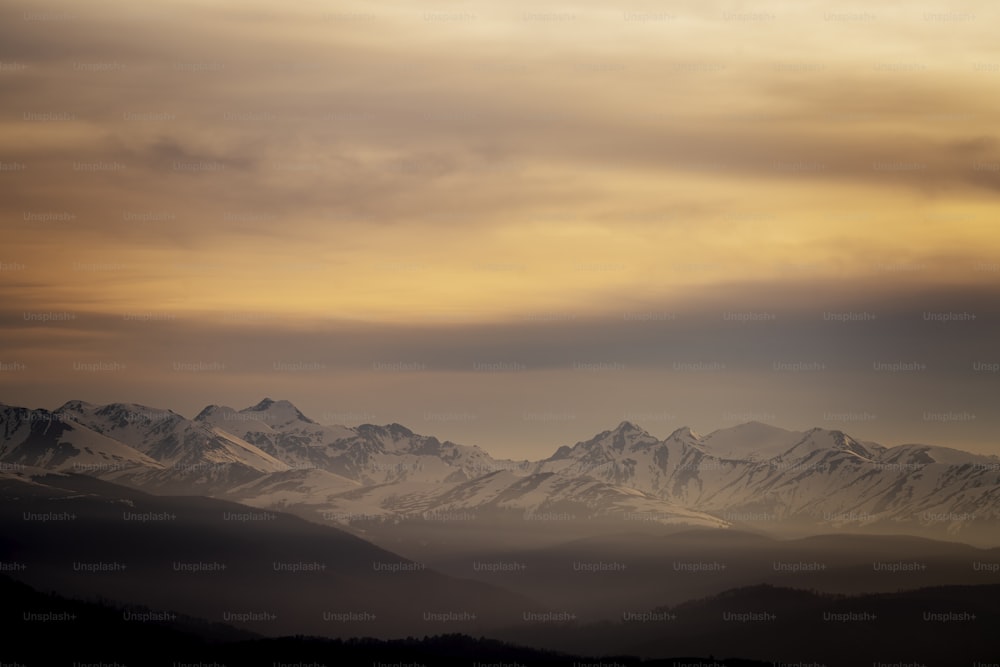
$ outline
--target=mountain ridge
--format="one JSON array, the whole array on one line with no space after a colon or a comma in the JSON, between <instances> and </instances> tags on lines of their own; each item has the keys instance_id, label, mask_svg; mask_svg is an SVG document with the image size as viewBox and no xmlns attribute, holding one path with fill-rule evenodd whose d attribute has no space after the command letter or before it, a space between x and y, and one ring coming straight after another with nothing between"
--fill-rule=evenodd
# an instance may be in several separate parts
<instances>
[{"instance_id":1,"label":"mountain ridge","mask_svg":"<svg viewBox=\"0 0 1000 667\"><path fill-rule=\"evenodd\" d=\"M662 440L629 420L572 445L561 445L544 459L520 461L496 459L483 449L415 433L402 424L323 425L307 417L289 401L266 398L243 410L212 404L190 420L174 412L131 403L93 404L78 400L68 401L55 413L8 407L4 413L25 421L58 421L68 431L87 433L94 445L82 453L54 433L36 442L12 434L11 417L4 418L0 462L52 468L50 451L62 447L58 465L73 466L72 457L84 454L104 460L128 460L94 474L135 488L236 498L255 507L290 507L314 520L335 521L417 519L463 513L473 516L545 515L651 521L668 525L687 522L694 526L773 528L897 529L901 526L954 536L968 529L987 530L1000 516L1000 459L933 445L884 446L855 438L838 429L813 428L798 432L754 421L700 435L688 427L677 428Z\"/></svg>"},{"instance_id":2,"label":"mountain ridge","mask_svg":"<svg viewBox=\"0 0 1000 667\"><path fill-rule=\"evenodd\" d=\"M863 449L875 445L886 451L904 448L923 448L931 450L954 452L978 458L1000 461L1000 456L979 454L950 446L925 443L907 443L891 446L885 446L873 441L857 439L840 429L828 429L816 425L801 432L755 420L740 423L733 426L716 429L703 436L688 425L677 427L661 440L657 438L634 420L622 420L616 427L596 433L590 439L570 445L558 446L549 458L553 458L559 450L590 442L605 435L630 432L656 439L660 442L690 437L698 441L712 441L722 434L742 432L749 428L762 428L789 434L804 435L814 432L821 432L846 436ZM208 404L188 421L205 422L217 415L244 415L231 421L263 422L257 426L269 426L266 416L273 408L290 410L305 423L317 426L341 428L352 431L376 431L401 432L407 435L419 435L399 422L376 424L367 422L351 427L339 424L318 422L307 416L287 399L274 399L267 397L255 404L238 410L229 406L217 404ZM132 415L151 414L169 415L185 419L182 415L167 408L156 408L140 404L116 402L105 404L96 404L78 399L70 399L54 410L36 408L56 415L77 410L81 406L104 408L115 406L134 408ZM0 408L6 407L32 410L36 409L0 402ZM254 413L264 413L264 417L254 419ZM482 451L487 451L476 445L466 445ZM717 452L713 452L719 458L726 458Z\"/></svg>"}]
</instances>

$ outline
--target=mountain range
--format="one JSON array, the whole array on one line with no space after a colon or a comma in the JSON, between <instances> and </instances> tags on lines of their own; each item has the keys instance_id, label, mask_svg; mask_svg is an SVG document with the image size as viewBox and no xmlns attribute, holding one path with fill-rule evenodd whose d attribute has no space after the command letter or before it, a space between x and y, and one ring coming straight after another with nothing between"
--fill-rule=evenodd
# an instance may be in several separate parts
<instances>
[{"instance_id":1,"label":"mountain range","mask_svg":"<svg viewBox=\"0 0 1000 667\"><path fill-rule=\"evenodd\" d=\"M400 424L347 426L317 424L288 401L266 399L242 410L211 404L191 420L169 410L124 403L96 405L74 399L54 411L0 405L0 475L29 479L52 472L80 473L153 493L208 496L294 513L309 519L359 529L384 523L457 521L626 522L630 526L648 525L809 533L836 530L915 534L996 545L1000 515L1000 459L931 445L885 446L857 439L841 431L816 428L798 432L754 421L701 436L683 427L661 440L629 421L584 441L556 447L548 458L532 461L497 460L481 449L415 433Z\"/></svg>"},{"instance_id":2,"label":"mountain range","mask_svg":"<svg viewBox=\"0 0 1000 667\"><path fill-rule=\"evenodd\" d=\"M38 655L39 620L78 614L80 623L51 647L69 650L75 663L122 661L125 644L115 638L137 626L153 642L179 641L169 664L216 657L247 664L272 664L271 654L317 662L335 655L394 660L427 652L455 657L425 664L466 664L478 650L511 657L511 664L717 664L717 654L788 664L851 665L872 662L937 665L982 663L993 655L1000 567L998 459L931 445L882 446L833 429L788 430L754 421L701 436L682 427L661 440L629 421L574 444L554 445L549 456L536 460L499 459L480 449L413 432L401 424L346 426L318 424L287 401L264 400L241 410L212 404L191 420L172 411L135 404L70 401L54 411L0 405L0 587L23 606L3 618L24 642L7 656ZM79 640L83 627L94 627L101 641ZM843 629L857 641L827 643Z\"/></svg>"}]
</instances>

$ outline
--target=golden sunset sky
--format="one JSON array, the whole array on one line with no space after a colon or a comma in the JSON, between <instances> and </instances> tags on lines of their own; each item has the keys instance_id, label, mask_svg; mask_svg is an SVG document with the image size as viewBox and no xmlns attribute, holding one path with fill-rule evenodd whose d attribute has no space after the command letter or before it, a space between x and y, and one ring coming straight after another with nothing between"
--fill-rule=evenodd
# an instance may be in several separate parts
<instances>
[{"instance_id":1,"label":"golden sunset sky","mask_svg":"<svg viewBox=\"0 0 1000 667\"><path fill-rule=\"evenodd\" d=\"M5 3L0 10L0 371L0 402L52 408L69 399L140 402L193 415L207 402L247 406L265 395L289 399L319 421L392 422L513 456L538 456L630 417L661 437L683 424L704 432L751 418L793 428L823 426L892 444L919 440L999 453L1000 337L1000 143L1000 6L987 2L836 3L832 2L307 2ZM879 371L876 363L922 363L925 369Z\"/></svg>"}]
</instances>

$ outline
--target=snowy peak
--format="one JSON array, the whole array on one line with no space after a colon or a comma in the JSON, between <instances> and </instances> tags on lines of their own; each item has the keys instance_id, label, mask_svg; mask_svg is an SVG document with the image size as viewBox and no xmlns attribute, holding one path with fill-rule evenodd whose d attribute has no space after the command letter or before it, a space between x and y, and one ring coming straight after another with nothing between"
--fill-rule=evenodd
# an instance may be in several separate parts
<instances>
[{"instance_id":1,"label":"snowy peak","mask_svg":"<svg viewBox=\"0 0 1000 667\"><path fill-rule=\"evenodd\" d=\"M95 407L94 405L85 401L75 399L66 402L54 412L59 413L78 413L90 411Z\"/></svg>"},{"instance_id":2,"label":"snowy peak","mask_svg":"<svg viewBox=\"0 0 1000 667\"><path fill-rule=\"evenodd\" d=\"M712 432L701 440L700 446L704 452L719 459L741 461L767 461L776 459L789 460L805 458L819 452L847 452L867 460L875 457L871 449L839 430L828 430L817 427L804 431L794 431L754 421Z\"/></svg>"},{"instance_id":3,"label":"snowy peak","mask_svg":"<svg viewBox=\"0 0 1000 667\"><path fill-rule=\"evenodd\" d=\"M767 461L800 459L812 456L818 452L829 453L845 452L866 460L878 458L878 449L865 445L842 432L814 428L807 431L794 431L759 422L750 422L714 431L703 438L687 426L676 429L662 442L631 422L623 421L613 430L605 431L586 441L574 445L560 447L548 461L575 460L582 463L597 464L661 450L660 456L670 456L669 451L676 456L704 456L723 461L751 463Z\"/></svg>"},{"instance_id":4,"label":"snowy peak","mask_svg":"<svg viewBox=\"0 0 1000 667\"><path fill-rule=\"evenodd\" d=\"M400 424L393 423L385 426L369 424L363 424L357 427L357 431L362 434L370 434L382 437L389 437L395 440L412 437L415 435L411 430Z\"/></svg>"},{"instance_id":5,"label":"snowy peak","mask_svg":"<svg viewBox=\"0 0 1000 667\"><path fill-rule=\"evenodd\" d=\"M681 442L685 444L694 445L701 442L702 438L690 428L686 426L684 426L675 430L667 437L666 441L674 441Z\"/></svg>"},{"instance_id":6,"label":"snowy peak","mask_svg":"<svg viewBox=\"0 0 1000 667\"><path fill-rule=\"evenodd\" d=\"M793 459L807 457L816 452L846 452L866 460L872 460L878 457L858 441L839 430L826 430L818 427L809 430L803 434L801 440L780 456L785 459Z\"/></svg>"},{"instance_id":7,"label":"snowy peak","mask_svg":"<svg viewBox=\"0 0 1000 667\"><path fill-rule=\"evenodd\" d=\"M213 426L220 432L227 432L253 445L286 465L296 469L320 469L364 484L381 484L408 481L439 482L454 477L469 478L495 468L493 460L480 449L440 441L432 436L422 436L397 423L385 425L364 424L355 428L319 424L306 418L289 402L266 399L255 406L237 412L228 407L208 406L198 416L199 423Z\"/></svg>"},{"instance_id":8,"label":"snowy peak","mask_svg":"<svg viewBox=\"0 0 1000 667\"><path fill-rule=\"evenodd\" d=\"M216 417L228 411L236 411L230 408L213 404L205 407L196 416L193 421L203 422L208 421L210 422Z\"/></svg>"},{"instance_id":9,"label":"snowy peak","mask_svg":"<svg viewBox=\"0 0 1000 667\"><path fill-rule=\"evenodd\" d=\"M749 461L760 460L768 460L781 456L798 445L802 441L805 433L797 431L792 431L755 421L751 421L733 427L716 430L701 439L700 446L708 454L720 459Z\"/></svg>"},{"instance_id":10,"label":"snowy peak","mask_svg":"<svg viewBox=\"0 0 1000 667\"><path fill-rule=\"evenodd\" d=\"M945 447L916 444L907 444L886 449L879 453L878 462L888 467L916 467L921 465L940 464L948 465L967 466L987 470L1000 470L1000 459L995 456L980 455Z\"/></svg>"},{"instance_id":11,"label":"snowy peak","mask_svg":"<svg viewBox=\"0 0 1000 667\"><path fill-rule=\"evenodd\" d=\"M548 461L574 461L585 464L598 464L620 458L630 452L648 449L657 445L659 440L640 427L629 421L622 421L615 429L600 432L589 440L578 442L572 446L560 446L549 458L539 462L542 466Z\"/></svg>"},{"instance_id":12,"label":"snowy peak","mask_svg":"<svg viewBox=\"0 0 1000 667\"><path fill-rule=\"evenodd\" d=\"M313 420L309 419L290 402L286 400L275 401L269 398L265 398L257 404L239 411L243 414L254 414L267 415L263 421L273 428L279 428L297 422L308 424L317 424Z\"/></svg>"},{"instance_id":13,"label":"snowy peak","mask_svg":"<svg viewBox=\"0 0 1000 667\"><path fill-rule=\"evenodd\" d=\"M615 432L645 432L643 429L632 422L624 420L612 431Z\"/></svg>"},{"instance_id":14,"label":"snowy peak","mask_svg":"<svg viewBox=\"0 0 1000 667\"><path fill-rule=\"evenodd\" d=\"M138 404L116 403L105 405L94 405L80 401L71 401L62 407L59 416L69 424L79 425L142 453L157 466L169 466L186 470L197 470L199 465L205 467L235 465L263 472L285 470L288 466L254 446L205 421L191 421L169 410L158 409Z\"/></svg>"},{"instance_id":15,"label":"snowy peak","mask_svg":"<svg viewBox=\"0 0 1000 667\"><path fill-rule=\"evenodd\" d=\"M830 432L833 438L837 448L846 451L853 453L863 458L870 460L876 458L878 454L869 449L863 444L840 430Z\"/></svg>"},{"instance_id":16,"label":"snowy peak","mask_svg":"<svg viewBox=\"0 0 1000 667\"><path fill-rule=\"evenodd\" d=\"M170 411L137 404L113 403L98 408L92 412L97 417L103 418L115 426L122 427L132 424L138 424L144 426L158 426L161 431L165 424L174 425L185 420L179 415Z\"/></svg>"},{"instance_id":17,"label":"snowy peak","mask_svg":"<svg viewBox=\"0 0 1000 667\"><path fill-rule=\"evenodd\" d=\"M654 444L658 441L645 430L628 421L622 421L615 429L600 433L590 440L580 444L585 448L591 449L595 447L608 448L620 452L628 450L638 445L649 444Z\"/></svg>"},{"instance_id":18,"label":"snowy peak","mask_svg":"<svg viewBox=\"0 0 1000 667\"><path fill-rule=\"evenodd\" d=\"M238 411L229 406L209 405L198 414L193 421L225 430L242 436L248 433L274 433L273 429L268 425L268 421L273 421L266 412L256 412Z\"/></svg>"},{"instance_id":19,"label":"snowy peak","mask_svg":"<svg viewBox=\"0 0 1000 667\"><path fill-rule=\"evenodd\" d=\"M697 447L700 439L689 427L683 427L676 430L662 442L641 427L629 421L623 421L614 429L601 432L589 440L576 443L572 446L561 446L545 461L556 461L573 459L583 462L599 463L607 460L618 459L629 454L650 451L665 443L677 442L685 445Z\"/></svg>"},{"instance_id":20,"label":"snowy peak","mask_svg":"<svg viewBox=\"0 0 1000 667\"><path fill-rule=\"evenodd\" d=\"M0 408L0 462L88 474L98 474L125 470L137 467L160 468L158 462L122 442L90 429L61 412L4 406Z\"/></svg>"},{"instance_id":21,"label":"snowy peak","mask_svg":"<svg viewBox=\"0 0 1000 667\"><path fill-rule=\"evenodd\" d=\"M163 437L174 431L188 420L171 411L132 403L113 403L105 405L96 405L80 401L70 401L62 406L57 413L66 419L79 423L96 432L101 433L122 441L149 454L146 450L138 446L138 434L144 434L146 438Z\"/></svg>"}]
</instances>

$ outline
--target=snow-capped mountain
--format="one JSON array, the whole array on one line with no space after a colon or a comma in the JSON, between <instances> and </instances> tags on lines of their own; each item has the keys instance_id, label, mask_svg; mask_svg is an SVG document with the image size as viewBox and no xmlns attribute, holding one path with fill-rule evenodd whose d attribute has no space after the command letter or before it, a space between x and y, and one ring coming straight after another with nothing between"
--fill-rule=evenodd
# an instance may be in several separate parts
<instances>
[{"instance_id":1,"label":"snow-capped mountain","mask_svg":"<svg viewBox=\"0 0 1000 667\"><path fill-rule=\"evenodd\" d=\"M321 425L306 417L289 402L265 399L255 406L238 411L224 406L208 406L194 420L228 431L294 468L317 468L368 485L410 481L439 482L471 479L496 469L499 464L481 449L438 440L433 437L418 435L398 424L379 426L367 424L354 428Z\"/></svg>"},{"instance_id":2,"label":"snow-capped mountain","mask_svg":"<svg viewBox=\"0 0 1000 667\"><path fill-rule=\"evenodd\" d=\"M63 417L74 421L92 430L125 443L166 466L182 469L191 469L216 464L240 464L261 472L274 472L288 470L288 465L228 432L189 420L169 410L161 410L137 404L116 403L100 406L78 401L69 401L58 410Z\"/></svg>"},{"instance_id":3,"label":"snow-capped mountain","mask_svg":"<svg viewBox=\"0 0 1000 667\"><path fill-rule=\"evenodd\" d=\"M759 422L748 422L730 428L720 429L698 439L698 445L705 453L717 458L750 461L765 461L779 458L787 460L808 456L812 451L829 449L853 451L864 458L878 456L885 448L873 443L862 443L847 436L841 431L814 428L807 431L794 431Z\"/></svg>"},{"instance_id":4,"label":"snow-capped mountain","mask_svg":"<svg viewBox=\"0 0 1000 667\"><path fill-rule=\"evenodd\" d=\"M910 445L892 448L860 442L840 431L816 428L803 432L789 431L753 422L701 437L684 427L661 441L626 421L616 428L570 447L562 447L551 457L537 464L536 470L588 476L641 491L658 498L740 522L803 520L826 526L864 525L890 521L954 532L975 521L994 522L1000 518L1000 460L938 447Z\"/></svg>"},{"instance_id":5,"label":"snow-capped mountain","mask_svg":"<svg viewBox=\"0 0 1000 667\"><path fill-rule=\"evenodd\" d=\"M613 485L585 476L567 476L554 473L523 475L507 471L496 471L474 479L447 483L410 481L361 487L346 492L321 495L293 496L291 502L298 502L298 509L308 516L335 523L348 524L356 522L408 519L433 521L522 520L618 521L625 520L653 522L659 525L682 525L717 528L728 526L728 522L708 514L682 507L633 489ZM242 502L262 507L268 506L273 493L238 496Z\"/></svg>"},{"instance_id":6,"label":"snow-capped mountain","mask_svg":"<svg viewBox=\"0 0 1000 667\"><path fill-rule=\"evenodd\" d=\"M189 420L173 412L136 404L117 403L96 405L80 401L69 401L57 411L63 421L89 430L144 454L154 465L114 469L98 473L102 478L149 491L163 493L211 495L224 495L229 488L247 482L265 474L288 470L289 466L228 432Z\"/></svg>"},{"instance_id":7,"label":"snow-capped mountain","mask_svg":"<svg viewBox=\"0 0 1000 667\"><path fill-rule=\"evenodd\" d=\"M156 460L118 440L105 436L67 418L62 413L0 405L0 461L13 471L23 466L37 467L49 470L77 472L88 474L103 474L133 470L156 470L162 467Z\"/></svg>"},{"instance_id":8,"label":"snow-capped mountain","mask_svg":"<svg viewBox=\"0 0 1000 667\"><path fill-rule=\"evenodd\" d=\"M286 471L263 475L242 484L226 489L225 496L230 499L263 508L299 507L319 513L322 519L324 513L330 511L335 497L362 488L359 483L341 476L319 469L292 469Z\"/></svg>"},{"instance_id":9,"label":"snow-capped mountain","mask_svg":"<svg viewBox=\"0 0 1000 667\"><path fill-rule=\"evenodd\" d=\"M722 528L728 523L713 516L681 507L634 489L605 483L588 476L570 476L553 473L536 473L522 476L509 471L497 471L472 480L437 489L433 493L397 495L388 506L395 510L427 518L463 512L491 515L515 513L529 520L533 517L563 517L585 519L607 518L656 521L661 524L683 524Z\"/></svg>"},{"instance_id":10,"label":"snow-capped mountain","mask_svg":"<svg viewBox=\"0 0 1000 667\"><path fill-rule=\"evenodd\" d=\"M701 436L685 427L660 440L629 421L573 445L560 447L548 458L533 462L498 461L477 447L461 445L418 434L399 424L350 427L318 424L287 401L266 400L242 410L212 405L191 421L171 411L120 403L100 406L72 400L54 413L6 407L0 411L0 462L58 470L76 470L148 491L221 496L259 507L285 507L314 519L345 523L367 519L420 519L458 512L484 517L515 514L564 513L583 519L642 517L655 523L707 526L752 525L758 528L866 529L960 534L993 529L1000 518L1000 459L923 444L889 448L857 440L839 430L790 431L755 421Z\"/></svg>"}]
</instances>

